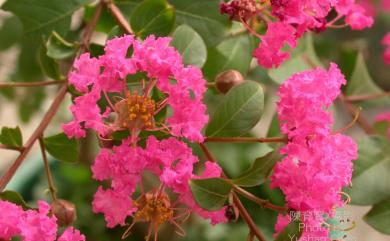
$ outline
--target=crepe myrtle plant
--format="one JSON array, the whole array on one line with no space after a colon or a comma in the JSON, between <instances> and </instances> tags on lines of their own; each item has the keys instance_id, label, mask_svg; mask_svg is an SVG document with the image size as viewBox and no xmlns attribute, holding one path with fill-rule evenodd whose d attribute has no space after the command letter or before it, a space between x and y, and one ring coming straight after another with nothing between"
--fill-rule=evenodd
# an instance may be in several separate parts
<instances>
[{"instance_id":1,"label":"crepe myrtle plant","mask_svg":"<svg viewBox=\"0 0 390 241\"><path fill-rule=\"evenodd\" d=\"M365 58L380 63L372 68L388 73L390 37L381 25L381 40L370 38L369 30L390 8L390 1L384 0L375 4L369 1L341 0L197 0L98 0L6 0L1 9L7 13L3 19L1 51L19 51L13 70L3 76L0 88L6 101L1 101L5 108L11 100L19 109L21 120L26 122L43 108L45 99L50 103L40 122L27 140L23 141L22 127L2 127L0 137L0 148L4 151L16 151L18 155L11 165L5 168L0 180L0 240L61 241L106 240L98 236L89 237L97 228L117 230L120 234L109 236L111 240L142 238L146 240L162 240L171 231L173 239L190 239L199 220L204 218L212 230L224 225L235 226L246 225L246 234L239 236L248 240L349 240L351 230L359 227L357 221L339 215L340 210L346 210L348 204L373 205L363 220L380 232L390 235L389 142L390 134L389 93L372 80ZM40 148L47 185L46 199L26 203L17 190L9 190L8 185L12 178L19 178L18 169L26 162L36 142ZM73 171L87 167L91 173L88 182L96 185L82 207L90 207L94 214L92 220L84 221L86 211L74 203L71 197L79 195L65 195L52 167L57 164L53 159L76 164L69 166ZM363 47L350 44L354 54L346 56L344 45L329 41L327 48L338 54L316 53L315 46L342 33L365 31L361 35L371 44L384 47L383 54L368 55L369 44ZM94 218L104 218L105 227L95 226ZM350 38L338 40L348 45ZM53 130L59 134L48 136Z\"/></svg>"}]
</instances>

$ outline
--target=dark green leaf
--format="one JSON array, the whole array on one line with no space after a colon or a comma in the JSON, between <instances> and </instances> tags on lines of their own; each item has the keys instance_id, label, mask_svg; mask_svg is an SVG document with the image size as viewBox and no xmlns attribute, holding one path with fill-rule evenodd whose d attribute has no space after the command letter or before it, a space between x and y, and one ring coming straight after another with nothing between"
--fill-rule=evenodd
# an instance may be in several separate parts
<instances>
[{"instance_id":1,"label":"dark green leaf","mask_svg":"<svg viewBox=\"0 0 390 241\"><path fill-rule=\"evenodd\" d=\"M346 89L346 95L364 95L382 93L384 92L373 80L370 75L367 68L363 55L360 53L357 58L354 70L351 79L348 81ZM383 97L383 98L372 100L365 101L361 104L372 105L370 104L376 105L381 104L390 105L390 97Z\"/></svg>"},{"instance_id":2,"label":"dark green leaf","mask_svg":"<svg viewBox=\"0 0 390 241\"><path fill-rule=\"evenodd\" d=\"M379 135L387 136L389 127L389 122L387 121L378 121L380 122L375 122L373 126L374 130L375 128L376 133L381 134Z\"/></svg>"},{"instance_id":3,"label":"dark green leaf","mask_svg":"<svg viewBox=\"0 0 390 241\"><path fill-rule=\"evenodd\" d=\"M135 9L131 16L130 21L131 26L136 35L144 38L149 35L153 34L157 36L164 36L168 35L171 31L174 25L175 19L175 13L174 8L170 5L164 0L145 0Z\"/></svg>"},{"instance_id":4,"label":"dark green leaf","mask_svg":"<svg viewBox=\"0 0 390 241\"><path fill-rule=\"evenodd\" d=\"M41 109L42 103L45 98L45 93L43 88L37 88L31 89L27 90L26 89L26 93L22 98L19 107L19 111L20 117L23 122L27 122L30 120L34 113L38 112Z\"/></svg>"},{"instance_id":5,"label":"dark green leaf","mask_svg":"<svg viewBox=\"0 0 390 241\"><path fill-rule=\"evenodd\" d=\"M19 17L23 24L25 34L37 35L39 36L44 35L49 36L53 30L64 36L69 31L72 14L78 9L90 1L91 0L65 0L67 1L59 0L8 0L3 4L2 9L13 12L17 16Z\"/></svg>"},{"instance_id":6,"label":"dark green leaf","mask_svg":"<svg viewBox=\"0 0 390 241\"><path fill-rule=\"evenodd\" d=\"M0 143L1 143L7 146L14 147L22 147L23 145L22 135L21 131L19 127L11 128L7 127L3 127L1 130L0 139Z\"/></svg>"},{"instance_id":7,"label":"dark green leaf","mask_svg":"<svg viewBox=\"0 0 390 241\"><path fill-rule=\"evenodd\" d=\"M303 226L304 224L299 220L293 220L277 237L275 240L276 241L284 241L299 240L300 236L301 236L303 231L305 227Z\"/></svg>"},{"instance_id":8,"label":"dark green leaf","mask_svg":"<svg viewBox=\"0 0 390 241\"><path fill-rule=\"evenodd\" d=\"M194 197L199 206L207 210L212 211L218 210L222 208L228 198L231 191L232 187L226 180L219 178L211 178L209 179L192 179L190 182L190 186Z\"/></svg>"},{"instance_id":9,"label":"dark green leaf","mask_svg":"<svg viewBox=\"0 0 390 241\"><path fill-rule=\"evenodd\" d=\"M201 68L204 64L206 60L207 56L207 50L204 42L200 35L190 27L186 25L180 25L174 32L172 36L173 39L171 45L175 47L181 54L183 59L184 64L197 66Z\"/></svg>"},{"instance_id":10,"label":"dark green leaf","mask_svg":"<svg viewBox=\"0 0 390 241\"><path fill-rule=\"evenodd\" d=\"M358 160L354 161L354 168L352 181L353 187L349 192L353 204L364 205L371 205L390 197L390 150L389 148L390 144L386 137L374 136L371 136L361 139L358 144L359 148Z\"/></svg>"},{"instance_id":11,"label":"dark green leaf","mask_svg":"<svg viewBox=\"0 0 390 241\"><path fill-rule=\"evenodd\" d=\"M250 36L246 35L239 36L233 37L223 41L214 48L209 49L207 59L203 69L205 75L209 80L213 80L218 74L225 70L232 69L236 70L245 75L249 68L250 63L252 59L252 47L251 40Z\"/></svg>"},{"instance_id":12,"label":"dark green leaf","mask_svg":"<svg viewBox=\"0 0 390 241\"><path fill-rule=\"evenodd\" d=\"M78 161L78 144L76 140L72 139L68 139L66 135L63 133L61 133L50 137L44 138L44 142L46 149L48 152L50 154L55 158L61 161L67 162L74 163Z\"/></svg>"},{"instance_id":13,"label":"dark green leaf","mask_svg":"<svg viewBox=\"0 0 390 241\"><path fill-rule=\"evenodd\" d=\"M258 83L251 81L245 81L245 82L233 88L224 96L216 111L212 116L211 120L208 125L206 131L206 135L210 137L214 136L225 137L232 137L244 135L254 127L259 121L262 115L264 103L264 96L262 88Z\"/></svg>"},{"instance_id":14,"label":"dark green leaf","mask_svg":"<svg viewBox=\"0 0 390 241\"><path fill-rule=\"evenodd\" d=\"M74 56L76 53L76 49L74 44L68 42L64 39L57 33L53 32L50 36L47 42L46 41L47 56L54 59L65 59Z\"/></svg>"},{"instance_id":15,"label":"dark green leaf","mask_svg":"<svg viewBox=\"0 0 390 241\"><path fill-rule=\"evenodd\" d=\"M6 190L0 193L0 199L6 201L8 201L22 207L25 210L32 209L25 201L22 196L18 193L14 191L8 190Z\"/></svg>"},{"instance_id":16,"label":"dark green leaf","mask_svg":"<svg viewBox=\"0 0 390 241\"><path fill-rule=\"evenodd\" d=\"M185 24L190 26L197 32L201 35L205 42L208 47L213 46L220 42L227 34L227 27L229 23L228 17L224 16L219 13L219 0L196 0L198 1L190 0L168 0L174 7L176 11L177 19L178 24Z\"/></svg>"},{"instance_id":17,"label":"dark green leaf","mask_svg":"<svg viewBox=\"0 0 390 241\"><path fill-rule=\"evenodd\" d=\"M270 152L266 155L262 157L256 159L252 166L247 170L237 177L231 180L235 184L239 186L246 187L251 187L259 185L265 182L270 174L274 166L278 160L280 160L279 150L278 148Z\"/></svg>"},{"instance_id":18,"label":"dark green leaf","mask_svg":"<svg viewBox=\"0 0 390 241\"><path fill-rule=\"evenodd\" d=\"M61 75L59 65L59 63L55 60L51 58L47 55L47 50L45 46L41 46L40 53L39 51L39 56L38 60L43 73L50 78L57 80L61 79Z\"/></svg>"},{"instance_id":19,"label":"dark green leaf","mask_svg":"<svg viewBox=\"0 0 390 241\"><path fill-rule=\"evenodd\" d=\"M11 17L4 19L4 21L0 30L0 37L1 35L0 42L0 50L4 50L19 42L21 40L22 36L22 32L23 28L21 23L19 19L15 16L11 16Z\"/></svg>"},{"instance_id":20,"label":"dark green leaf","mask_svg":"<svg viewBox=\"0 0 390 241\"><path fill-rule=\"evenodd\" d=\"M375 204L369 212L364 216L364 220L371 226L378 231L386 234L390 235L390 198L388 199L382 201L382 202Z\"/></svg>"}]
</instances>

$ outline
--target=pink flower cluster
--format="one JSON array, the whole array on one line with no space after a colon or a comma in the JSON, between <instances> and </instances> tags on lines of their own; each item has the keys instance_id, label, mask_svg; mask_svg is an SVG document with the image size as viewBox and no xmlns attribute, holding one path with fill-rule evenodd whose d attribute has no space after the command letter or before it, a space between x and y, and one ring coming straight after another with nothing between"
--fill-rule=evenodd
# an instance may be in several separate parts
<instances>
[{"instance_id":1,"label":"pink flower cluster","mask_svg":"<svg viewBox=\"0 0 390 241\"><path fill-rule=\"evenodd\" d=\"M105 121L111 113L117 111L114 106L101 111L97 103L105 95L106 101L111 102L108 96L112 94L119 95L128 90L125 78L144 73L149 80L148 86L144 87L145 91L145 98L149 95L153 86L166 97L163 103L171 108L173 114L165 120L164 127L168 127L171 134L178 137L184 137L192 141L203 141L201 131L208 120L206 113L206 108L202 101L203 94L206 90L206 83L199 68L190 66L184 67L180 54L174 48L169 46L171 38L156 38L152 35L143 41L135 40L133 36L128 35L108 41L105 48L105 54L97 58L90 57L89 53L82 54L74 63L74 69L69 75L69 81L82 95L76 98L70 109L75 119L67 124L63 125L64 132L70 137L80 138L85 136L85 128L91 128L103 137L120 128ZM132 52L131 57L127 55Z\"/></svg>"},{"instance_id":2,"label":"pink flower cluster","mask_svg":"<svg viewBox=\"0 0 390 241\"><path fill-rule=\"evenodd\" d=\"M177 204L183 204L187 206L189 210L197 213L204 218L210 218L213 224L226 221L224 210L209 212L202 209L195 203L189 185L189 179L219 177L222 171L217 164L209 162L205 162L205 169L200 177L193 174L193 165L198 162L198 158L192 155L192 150L184 143L172 137L168 139L160 141L151 135L147 141L145 148L137 147L129 147L129 140L125 141L119 146L114 147L113 150L106 149L102 149L98 155L92 168L94 178L101 181L107 180L111 180L111 187L107 189L100 187L94 197L93 206L93 211L104 213L108 228L119 224L124 226L126 217L136 214L139 209L134 202L135 199L134 194L138 184L143 191L142 175L148 172L154 174L162 185L170 190L177 195L175 202Z\"/></svg>"},{"instance_id":3,"label":"pink flower cluster","mask_svg":"<svg viewBox=\"0 0 390 241\"><path fill-rule=\"evenodd\" d=\"M1 213L0 218L0 240L8 241L15 237L21 237L23 241L38 241L36 240L45 241L85 241L85 237L77 230L70 227L65 230L61 236L57 239L57 229L56 218L54 215L50 216L50 205L43 201L38 201L39 210L29 210L25 211L21 207L7 201L0 200L0 209Z\"/></svg>"},{"instance_id":4,"label":"pink flower cluster","mask_svg":"<svg viewBox=\"0 0 390 241\"><path fill-rule=\"evenodd\" d=\"M281 129L289 138L288 144L280 152L287 155L275 167L271 180L271 187L281 189L285 195L287 204L291 209L302 212L317 211L331 215L335 207L344 204L340 195L342 187L350 184L352 173L352 160L357 159L357 145L350 137L337 133L332 133L333 118L328 109L334 100L340 93L340 87L347 82L336 65L332 63L328 71L321 68L298 73L289 78L280 88L278 94L280 98L278 105L278 114L281 125ZM316 224L320 226L323 220L303 219L306 226ZM309 237L314 235L309 230L305 230L302 237ZM323 232L325 238L328 232Z\"/></svg>"},{"instance_id":5,"label":"pink flower cluster","mask_svg":"<svg viewBox=\"0 0 390 241\"><path fill-rule=\"evenodd\" d=\"M390 32L388 32L382 40L382 43L385 47L386 45L385 53L384 51L383 58L384 60L387 65L390 66Z\"/></svg>"},{"instance_id":6,"label":"pink flower cluster","mask_svg":"<svg viewBox=\"0 0 390 241\"><path fill-rule=\"evenodd\" d=\"M296 40L308 31L322 32L327 28L349 26L354 30L359 30L373 26L373 18L362 5L357 4L355 0L278 0L264 1L247 0L242 2L238 0L233 0L228 3L221 3L221 13L229 14L231 18L242 22L245 27L252 33L261 39L260 46L254 51L254 57L258 59L258 64L267 68L277 67L290 57L290 53L280 51L287 44L293 49L296 44ZM260 36L247 24L248 16L252 17L257 15L267 23L267 31L264 36ZM332 9L336 11L337 16L328 22L327 18ZM343 24L337 24L341 19L345 19Z\"/></svg>"}]
</instances>

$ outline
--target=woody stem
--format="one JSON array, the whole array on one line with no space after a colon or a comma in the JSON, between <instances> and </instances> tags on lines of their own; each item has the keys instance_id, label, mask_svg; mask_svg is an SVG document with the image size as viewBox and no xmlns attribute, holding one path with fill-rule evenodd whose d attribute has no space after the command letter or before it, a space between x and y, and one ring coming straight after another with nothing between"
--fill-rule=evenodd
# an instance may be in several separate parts
<instances>
[{"instance_id":1,"label":"woody stem","mask_svg":"<svg viewBox=\"0 0 390 241\"><path fill-rule=\"evenodd\" d=\"M45 145L43 139L42 135L40 138L39 136L39 141L42 157L44 164L45 171L48 183L50 193L53 201L57 200L55 186L54 188L54 183L52 177L49 164L46 153Z\"/></svg>"}]
</instances>

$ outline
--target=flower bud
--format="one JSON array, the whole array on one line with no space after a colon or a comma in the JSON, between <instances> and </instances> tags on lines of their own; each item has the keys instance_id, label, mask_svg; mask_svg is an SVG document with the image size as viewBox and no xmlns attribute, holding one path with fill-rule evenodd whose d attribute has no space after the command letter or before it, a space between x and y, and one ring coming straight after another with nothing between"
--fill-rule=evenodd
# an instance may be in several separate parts
<instances>
[{"instance_id":1,"label":"flower bud","mask_svg":"<svg viewBox=\"0 0 390 241\"><path fill-rule=\"evenodd\" d=\"M216 88L217 88L219 92L226 94L231 88L244 82L244 78L241 73L235 70L228 70L221 73L217 76L215 80L216 84Z\"/></svg>"},{"instance_id":2,"label":"flower bud","mask_svg":"<svg viewBox=\"0 0 390 241\"><path fill-rule=\"evenodd\" d=\"M74 204L66 200L58 199L51 204L51 210L54 215L57 219L57 224L60 226L67 226L71 224L75 221L77 217L76 208Z\"/></svg>"}]
</instances>

